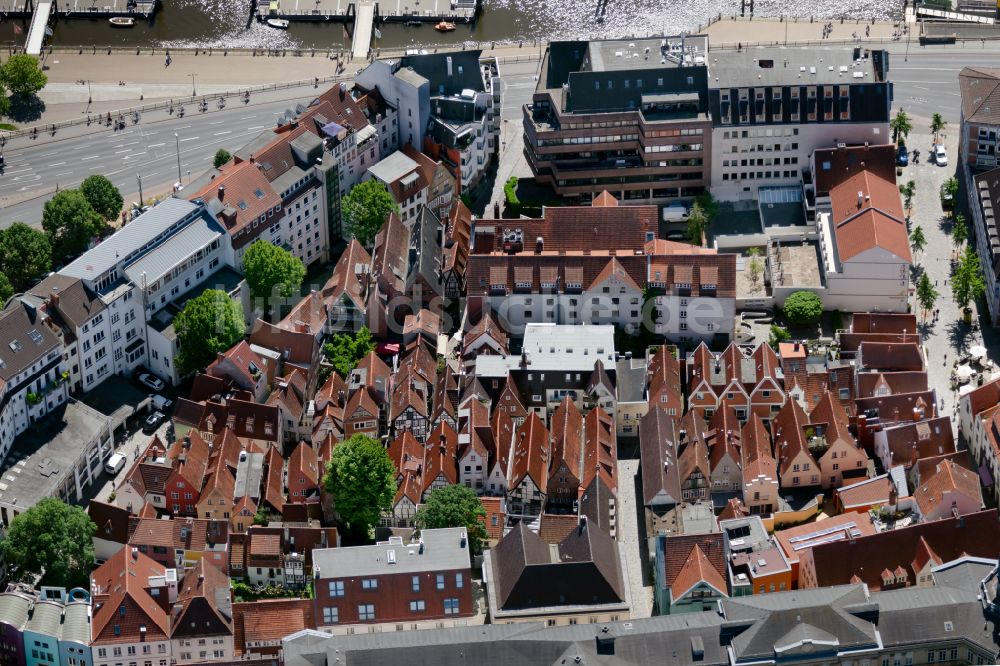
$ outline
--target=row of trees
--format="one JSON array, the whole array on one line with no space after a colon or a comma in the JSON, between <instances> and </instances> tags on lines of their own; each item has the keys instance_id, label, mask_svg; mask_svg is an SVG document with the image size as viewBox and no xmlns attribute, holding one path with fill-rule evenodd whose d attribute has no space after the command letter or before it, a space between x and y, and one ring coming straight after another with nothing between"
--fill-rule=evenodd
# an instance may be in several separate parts
<instances>
[{"instance_id":1,"label":"row of trees","mask_svg":"<svg viewBox=\"0 0 1000 666\"><path fill-rule=\"evenodd\" d=\"M893 142L900 143L904 143L910 133L913 129L913 125L911 120L904 110L900 109L897 113L890 121L890 127L892 134ZM938 141L940 134L947 125L947 121L945 121L940 113L934 112L931 117L930 128L934 142Z\"/></svg>"},{"instance_id":2,"label":"row of trees","mask_svg":"<svg viewBox=\"0 0 1000 666\"><path fill-rule=\"evenodd\" d=\"M122 208L123 200L120 193L108 179L100 175L93 175L86 178L78 189L64 190L45 203L43 211L42 231L18 222L0 231L0 305L13 294L26 291L51 271L52 267L74 258L84 251L94 237L105 230L109 221L115 219Z\"/></svg>"}]
</instances>

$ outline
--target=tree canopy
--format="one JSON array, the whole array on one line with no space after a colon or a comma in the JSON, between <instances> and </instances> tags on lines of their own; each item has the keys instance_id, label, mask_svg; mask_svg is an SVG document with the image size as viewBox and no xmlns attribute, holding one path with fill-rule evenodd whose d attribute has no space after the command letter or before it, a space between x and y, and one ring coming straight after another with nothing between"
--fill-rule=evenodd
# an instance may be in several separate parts
<instances>
[{"instance_id":1,"label":"tree canopy","mask_svg":"<svg viewBox=\"0 0 1000 666\"><path fill-rule=\"evenodd\" d=\"M934 112L931 119L930 128L936 141L939 134L948 123L943 118L942 114L938 112Z\"/></svg>"},{"instance_id":2,"label":"tree canopy","mask_svg":"<svg viewBox=\"0 0 1000 666\"><path fill-rule=\"evenodd\" d=\"M80 587L88 588L89 575L94 563L94 550L92 538L96 528L85 511L79 507L69 505L56 498L44 498L32 507L17 515L11 523L5 539L0 542L0 548L7 566L9 576L15 581L30 582L37 576L41 576L40 584L67 588Z\"/></svg>"},{"instance_id":3,"label":"tree canopy","mask_svg":"<svg viewBox=\"0 0 1000 666\"><path fill-rule=\"evenodd\" d=\"M690 208L688 216L686 234L687 240L694 245L702 245L708 225L708 216L705 210L697 200Z\"/></svg>"},{"instance_id":4,"label":"tree canopy","mask_svg":"<svg viewBox=\"0 0 1000 666\"><path fill-rule=\"evenodd\" d=\"M174 319L174 326L180 345L180 350L175 361L183 374L203 369L215 359L218 352L227 350L244 336L245 328L245 320L239 304L232 299L222 290L208 289L198 296L188 301L184 308Z\"/></svg>"},{"instance_id":5,"label":"tree canopy","mask_svg":"<svg viewBox=\"0 0 1000 666\"><path fill-rule=\"evenodd\" d=\"M823 309L821 299L815 293L806 291L799 291L790 295L785 301L783 308L784 313L789 322L798 325L808 325L817 322L821 316Z\"/></svg>"},{"instance_id":6,"label":"tree canopy","mask_svg":"<svg viewBox=\"0 0 1000 666\"><path fill-rule=\"evenodd\" d=\"M12 286L3 271L0 271L0 308L2 308L8 299L13 295L14 291Z\"/></svg>"},{"instance_id":7,"label":"tree canopy","mask_svg":"<svg viewBox=\"0 0 1000 666\"><path fill-rule=\"evenodd\" d=\"M243 256L243 269L253 298L266 304L273 298L286 298L298 294L307 271L301 260L288 251L260 238L249 246Z\"/></svg>"},{"instance_id":8,"label":"tree canopy","mask_svg":"<svg viewBox=\"0 0 1000 666\"><path fill-rule=\"evenodd\" d=\"M213 166L217 169L229 162L232 157L231 153L224 149L220 148L215 154L213 160Z\"/></svg>"},{"instance_id":9,"label":"tree canopy","mask_svg":"<svg viewBox=\"0 0 1000 666\"><path fill-rule=\"evenodd\" d=\"M4 274L14 291L22 292L30 288L50 271L52 260L52 247L48 237L44 231L38 230L20 222L16 222L9 227L0 231L0 273Z\"/></svg>"},{"instance_id":10,"label":"tree canopy","mask_svg":"<svg viewBox=\"0 0 1000 666\"><path fill-rule=\"evenodd\" d=\"M398 211L398 207L383 183L374 179L370 179L354 186L342 200L342 215L345 231L356 239L365 247L371 247L378 232L393 211Z\"/></svg>"},{"instance_id":11,"label":"tree canopy","mask_svg":"<svg viewBox=\"0 0 1000 666\"><path fill-rule=\"evenodd\" d=\"M952 231L952 240L957 250L964 244L968 237L968 229L965 218L961 213L955 215Z\"/></svg>"},{"instance_id":12,"label":"tree canopy","mask_svg":"<svg viewBox=\"0 0 1000 666\"><path fill-rule=\"evenodd\" d=\"M78 190L62 190L44 204L42 222L42 227L48 235L53 251L53 259L58 260L74 258L86 250L92 238L102 230L104 223L100 214L95 211L83 193Z\"/></svg>"},{"instance_id":13,"label":"tree canopy","mask_svg":"<svg viewBox=\"0 0 1000 666\"><path fill-rule=\"evenodd\" d=\"M0 65L0 80L13 95L24 97L33 95L42 89L47 84L47 77L41 69L37 57L25 54L18 54L8 57L6 61Z\"/></svg>"},{"instance_id":14,"label":"tree canopy","mask_svg":"<svg viewBox=\"0 0 1000 666\"><path fill-rule=\"evenodd\" d=\"M456 527L466 527L470 547L473 552L480 552L484 543L488 538L486 527L486 512L477 494L470 488L464 485L454 484L435 489L431 492L414 517L414 525L421 530Z\"/></svg>"},{"instance_id":15,"label":"tree canopy","mask_svg":"<svg viewBox=\"0 0 1000 666\"><path fill-rule=\"evenodd\" d=\"M367 534L378 522L383 511L390 511L396 490L395 468L385 448L376 440L362 435L355 435L335 447L324 480L324 486L333 498L335 508L342 520L354 533Z\"/></svg>"},{"instance_id":16,"label":"tree canopy","mask_svg":"<svg viewBox=\"0 0 1000 666\"><path fill-rule=\"evenodd\" d=\"M893 134L893 142L905 141L909 133L913 128L911 120L904 110L900 109L890 122L890 128Z\"/></svg>"},{"instance_id":17,"label":"tree canopy","mask_svg":"<svg viewBox=\"0 0 1000 666\"><path fill-rule=\"evenodd\" d=\"M926 317L927 312L933 309L939 294L931 282L926 272L923 272L917 283L916 293L917 299Z\"/></svg>"},{"instance_id":18,"label":"tree canopy","mask_svg":"<svg viewBox=\"0 0 1000 666\"><path fill-rule=\"evenodd\" d=\"M79 189L93 209L105 220L115 220L121 212L124 202L122 195L109 179L102 175L94 174L86 178L81 184Z\"/></svg>"},{"instance_id":19,"label":"tree canopy","mask_svg":"<svg viewBox=\"0 0 1000 666\"><path fill-rule=\"evenodd\" d=\"M953 290L953 295L956 302L963 309L969 307L970 302L985 293L985 284L980 265L979 258L974 247L967 247L965 251L961 256L957 264L951 279Z\"/></svg>"},{"instance_id":20,"label":"tree canopy","mask_svg":"<svg viewBox=\"0 0 1000 666\"><path fill-rule=\"evenodd\" d=\"M776 350L781 342L785 342L791 339L791 336L788 330L783 327L773 324L770 327L770 331L769 342L770 346Z\"/></svg>"},{"instance_id":21,"label":"tree canopy","mask_svg":"<svg viewBox=\"0 0 1000 666\"><path fill-rule=\"evenodd\" d=\"M375 341L368 327L363 327L355 333L339 333L334 336L331 341L324 345L324 353L336 372L340 375L346 377L357 364L362 359L375 349Z\"/></svg>"},{"instance_id":22,"label":"tree canopy","mask_svg":"<svg viewBox=\"0 0 1000 666\"><path fill-rule=\"evenodd\" d=\"M921 252L926 245L926 238L921 226L917 225L911 233L910 236L910 242L914 251Z\"/></svg>"}]
</instances>

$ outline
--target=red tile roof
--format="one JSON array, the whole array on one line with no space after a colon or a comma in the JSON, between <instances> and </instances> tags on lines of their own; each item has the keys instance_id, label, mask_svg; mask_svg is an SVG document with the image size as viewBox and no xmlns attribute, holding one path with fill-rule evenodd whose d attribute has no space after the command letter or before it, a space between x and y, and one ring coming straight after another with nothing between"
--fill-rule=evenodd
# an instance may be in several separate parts
<instances>
[{"instance_id":1,"label":"red tile roof","mask_svg":"<svg viewBox=\"0 0 1000 666\"><path fill-rule=\"evenodd\" d=\"M821 196L829 193L832 188L864 170L868 171L890 182L895 182L896 150L894 144L883 144L881 145L864 145L816 149L813 155L815 187L817 193Z\"/></svg>"},{"instance_id":2,"label":"red tile roof","mask_svg":"<svg viewBox=\"0 0 1000 666\"><path fill-rule=\"evenodd\" d=\"M981 506L983 501L979 478L977 474L949 460L938 463L933 474L915 491L914 495L921 512L925 516L930 516L955 493L964 495Z\"/></svg>"},{"instance_id":3,"label":"red tile roof","mask_svg":"<svg viewBox=\"0 0 1000 666\"><path fill-rule=\"evenodd\" d=\"M809 422L805 412L796 400L788 400L772 421L772 429L776 455L779 461L781 474L787 473L791 468L793 461L800 452L804 452L809 458L812 465L816 467L815 459L809 451L803 429Z\"/></svg>"},{"instance_id":4,"label":"red tile roof","mask_svg":"<svg viewBox=\"0 0 1000 666\"><path fill-rule=\"evenodd\" d=\"M234 649L238 656L247 653L246 641L279 641L289 634L306 629L316 629L313 608L313 601L308 599L271 599L251 602L233 604Z\"/></svg>"},{"instance_id":5,"label":"red tile roof","mask_svg":"<svg viewBox=\"0 0 1000 666\"><path fill-rule=\"evenodd\" d=\"M915 314L905 313L881 313L868 312L852 314L851 333L867 333L878 334L916 332L917 318Z\"/></svg>"},{"instance_id":6,"label":"red tile roof","mask_svg":"<svg viewBox=\"0 0 1000 666\"><path fill-rule=\"evenodd\" d=\"M280 217L281 197L271 186L268 180L252 161L224 165L217 176L201 190L187 195L189 199L201 199L207 204L217 201L222 211L219 217L232 237L233 248L240 248L250 243ZM254 231L254 223L263 218L265 222Z\"/></svg>"},{"instance_id":7,"label":"red tile roof","mask_svg":"<svg viewBox=\"0 0 1000 666\"><path fill-rule=\"evenodd\" d=\"M598 406L591 409L584 419L583 473L580 486L584 489L589 488L594 478L599 478L612 493L617 493L617 445L615 425L611 416Z\"/></svg>"},{"instance_id":8,"label":"red tile roof","mask_svg":"<svg viewBox=\"0 0 1000 666\"><path fill-rule=\"evenodd\" d=\"M840 260L847 261L860 254L877 247L881 248L910 263L912 259L900 195L894 181L880 177L866 169L832 187L830 194L833 213L831 222L833 226Z\"/></svg>"},{"instance_id":9,"label":"red tile roof","mask_svg":"<svg viewBox=\"0 0 1000 666\"><path fill-rule=\"evenodd\" d=\"M893 485L888 475L883 474L879 476L835 489L836 495L841 506L846 510L857 508L884 505L890 502Z\"/></svg>"},{"instance_id":10,"label":"red tile roof","mask_svg":"<svg viewBox=\"0 0 1000 666\"><path fill-rule=\"evenodd\" d=\"M486 530L490 540L499 540L502 536L506 520L506 516L504 502L504 498L500 497L492 497L482 496L480 500L484 508L486 514L485 519Z\"/></svg>"},{"instance_id":11,"label":"red tile roof","mask_svg":"<svg viewBox=\"0 0 1000 666\"><path fill-rule=\"evenodd\" d=\"M921 459L955 452L956 448L950 418L946 416L916 422L909 422L883 429L892 466L899 465L909 468Z\"/></svg>"},{"instance_id":12,"label":"red tile roof","mask_svg":"<svg viewBox=\"0 0 1000 666\"><path fill-rule=\"evenodd\" d=\"M525 421L515 434L512 447L513 457L508 487L512 490L518 487L524 479L530 477L541 494L545 494L547 484L547 474L550 453L549 446L549 433L536 413L532 411L528 415Z\"/></svg>"},{"instance_id":13,"label":"red tile roof","mask_svg":"<svg viewBox=\"0 0 1000 666\"><path fill-rule=\"evenodd\" d=\"M915 341L906 343L888 343L865 341L859 345L859 358L862 368L889 371L902 371L919 372L925 369L923 354L919 343Z\"/></svg>"},{"instance_id":14,"label":"red tile roof","mask_svg":"<svg viewBox=\"0 0 1000 666\"><path fill-rule=\"evenodd\" d=\"M664 583L671 591L673 599L678 599L700 581L707 582L724 594L728 594L728 588L726 584L727 568L722 534L718 532L707 534L686 534L666 536L664 547Z\"/></svg>"},{"instance_id":15,"label":"red tile roof","mask_svg":"<svg viewBox=\"0 0 1000 666\"><path fill-rule=\"evenodd\" d=\"M745 483L762 476L777 480L777 463L773 455L771 437L759 415L754 412L744 426L741 435L743 463L743 478Z\"/></svg>"},{"instance_id":16,"label":"red tile roof","mask_svg":"<svg viewBox=\"0 0 1000 666\"><path fill-rule=\"evenodd\" d=\"M165 568L137 550L123 547L90 575L94 607L91 630L92 642L97 645L114 643L167 640L169 632L169 615L147 591L150 577L164 576ZM144 635L141 629L144 625L146 629ZM160 593L166 595L166 587Z\"/></svg>"},{"instance_id":17,"label":"red tile roof","mask_svg":"<svg viewBox=\"0 0 1000 666\"><path fill-rule=\"evenodd\" d=\"M881 591L883 584L881 572L886 569L895 572L900 566L908 576L907 585L916 585L916 571L912 570L913 563L919 561L919 556L929 548L943 563L965 556L983 557L993 559L997 558L997 545L1000 541L1000 526L995 508L955 518L951 517L922 523L857 538L852 541L842 540L814 546L809 553L803 554L800 567L814 571L816 587L825 587L848 583L855 575L873 591ZM800 586L804 582L800 575Z\"/></svg>"},{"instance_id":18,"label":"red tile roof","mask_svg":"<svg viewBox=\"0 0 1000 666\"><path fill-rule=\"evenodd\" d=\"M857 373L857 398L865 398L885 393L894 394L926 391L928 387L927 373L923 371L903 371L901 372L865 372Z\"/></svg>"},{"instance_id":19,"label":"red tile roof","mask_svg":"<svg viewBox=\"0 0 1000 666\"><path fill-rule=\"evenodd\" d=\"M550 475L554 476L560 473L560 466L564 463L571 474L575 476L577 482L582 484L582 472L581 467L583 440L583 417L571 397L566 396L554 410L550 419L550 434L552 446L551 452Z\"/></svg>"},{"instance_id":20,"label":"red tile roof","mask_svg":"<svg viewBox=\"0 0 1000 666\"><path fill-rule=\"evenodd\" d=\"M423 474L422 472L423 484L422 490L425 494L437 477L441 474L449 485L458 484L458 462L457 457L458 435L448 423L442 421L428 435L424 449Z\"/></svg>"},{"instance_id":21,"label":"red tile roof","mask_svg":"<svg viewBox=\"0 0 1000 666\"><path fill-rule=\"evenodd\" d=\"M319 467L319 462L316 453L312 447L303 441L299 443L292 453L288 460L288 474L289 478L294 478L305 477L313 486L318 486L321 476L321 471Z\"/></svg>"}]
</instances>

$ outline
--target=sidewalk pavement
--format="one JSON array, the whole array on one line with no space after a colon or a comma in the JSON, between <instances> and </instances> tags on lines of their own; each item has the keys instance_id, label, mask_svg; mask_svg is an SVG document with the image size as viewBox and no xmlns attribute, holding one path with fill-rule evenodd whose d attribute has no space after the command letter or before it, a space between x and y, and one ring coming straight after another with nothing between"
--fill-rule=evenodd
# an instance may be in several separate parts
<instances>
[{"instance_id":1,"label":"sidewalk pavement","mask_svg":"<svg viewBox=\"0 0 1000 666\"><path fill-rule=\"evenodd\" d=\"M846 21L817 19L813 22L801 17L787 21L776 18L724 18L703 30L710 37L709 46L769 43L779 44L800 42L845 41L855 40L860 36L862 43L866 40L890 40L901 31L900 24L890 21L850 20ZM831 33L824 39L824 26L828 23L832 23Z\"/></svg>"}]
</instances>

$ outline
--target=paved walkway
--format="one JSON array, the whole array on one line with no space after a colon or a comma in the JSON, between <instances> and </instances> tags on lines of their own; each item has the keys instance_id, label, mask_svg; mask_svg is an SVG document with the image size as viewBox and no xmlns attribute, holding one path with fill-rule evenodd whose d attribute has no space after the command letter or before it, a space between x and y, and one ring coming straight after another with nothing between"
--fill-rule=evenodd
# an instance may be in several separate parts
<instances>
[{"instance_id":1,"label":"paved walkway","mask_svg":"<svg viewBox=\"0 0 1000 666\"><path fill-rule=\"evenodd\" d=\"M940 294L935 307L940 311L936 321L930 316L921 327L928 359L928 385L937 390L941 415L954 416L957 405L957 393L951 390L951 374L956 358L973 345L982 344L981 332L962 322L960 308L953 298L950 281L951 261L955 251L951 238L952 220L942 212L939 196L940 186L949 177L955 174L955 166L940 167L926 161L932 141L929 131L919 127L927 124L922 120L913 119L918 131L912 132L907 140L908 148L921 151L920 163L904 168L902 176L897 179L901 184L913 179L916 186L910 230L919 224L923 229L927 242L925 250L914 257L920 269L925 270ZM957 127L949 127L945 134L944 141L952 166L958 160ZM920 318L920 309L914 297L911 301L913 310ZM914 285L920 274L915 271L911 279Z\"/></svg>"},{"instance_id":2,"label":"paved walkway","mask_svg":"<svg viewBox=\"0 0 1000 666\"><path fill-rule=\"evenodd\" d=\"M639 543L645 539L644 530L640 533L638 517L641 506L637 507L636 498L636 479L639 468L639 459L631 459L618 461L618 474L617 539L624 547L626 562L633 604L633 618L650 617L652 610L653 590L651 585L646 585L646 574L648 567L642 555L643 550Z\"/></svg>"},{"instance_id":3,"label":"paved walkway","mask_svg":"<svg viewBox=\"0 0 1000 666\"><path fill-rule=\"evenodd\" d=\"M714 23L703 31L710 36L710 46L761 43L783 44L797 42L849 41L860 37L872 40L891 40L901 29L899 24L892 22L876 22L857 20L851 20L843 22L833 21L830 33L824 38L823 26L830 21L817 20L813 22L802 17L788 21L774 18L725 18Z\"/></svg>"}]
</instances>

